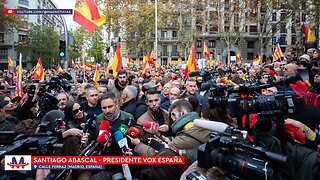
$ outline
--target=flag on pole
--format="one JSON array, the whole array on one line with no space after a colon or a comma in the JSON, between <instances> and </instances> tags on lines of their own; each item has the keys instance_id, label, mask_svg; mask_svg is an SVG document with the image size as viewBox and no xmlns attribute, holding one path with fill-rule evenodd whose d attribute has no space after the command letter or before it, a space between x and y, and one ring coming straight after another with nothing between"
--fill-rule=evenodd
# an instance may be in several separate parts
<instances>
[{"instance_id":1,"label":"flag on pole","mask_svg":"<svg viewBox=\"0 0 320 180\"><path fill-rule=\"evenodd\" d=\"M93 80L94 80L95 87L96 86L98 86L98 82L100 79L100 67L101 66L97 65L95 71Z\"/></svg>"},{"instance_id":2,"label":"flag on pole","mask_svg":"<svg viewBox=\"0 0 320 180\"><path fill-rule=\"evenodd\" d=\"M156 68L157 72L159 72L160 74L161 69L160 65L158 64L160 63L156 63Z\"/></svg>"},{"instance_id":3,"label":"flag on pole","mask_svg":"<svg viewBox=\"0 0 320 180\"><path fill-rule=\"evenodd\" d=\"M92 32L105 23L106 19L106 17L99 9L94 1L95 0L76 0L74 11L74 13L73 20L78 23L90 32Z\"/></svg>"},{"instance_id":4,"label":"flag on pole","mask_svg":"<svg viewBox=\"0 0 320 180\"><path fill-rule=\"evenodd\" d=\"M63 73L64 72L59 63L57 69L57 70L59 73Z\"/></svg>"},{"instance_id":5,"label":"flag on pole","mask_svg":"<svg viewBox=\"0 0 320 180\"><path fill-rule=\"evenodd\" d=\"M35 71L33 75L33 79L36 80L44 80L44 70L41 59L39 57L38 62L36 66Z\"/></svg>"},{"instance_id":6,"label":"flag on pole","mask_svg":"<svg viewBox=\"0 0 320 180\"><path fill-rule=\"evenodd\" d=\"M148 61L149 65L153 65L156 66L155 61L155 54L153 49L150 54L150 56L148 56L149 58L148 60L149 62Z\"/></svg>"},{"instance_id":7,"label":"flag on pole","mask_svg":"<svg viewBox=\"0 0 320 180\"><path fill-rule=\"evenodd\" d=\"M305 42L316 42L316 38L314 34L313 33L306 24L306 23L303 24L304 28L305 40Z\"/></svg>"},{"instance_id":8,"label":"flag on pole","mask_svg":"<svg viewBox=\"0 0 320 180\"><path fill-rule=\"evenodd\" d=\"M16 96L20 96L23 100L22 84L22 55L20 52L19 59L19 66L17 67L18 71L17 75L16 84L15 94Z\"/></svg>"},{"instance_id":9,"label":"flag on pole","mask_svg":"<svg viewBox=\"0 0 320 180\"><path fill-rule=\"evenodd\" d=\"M240 53L237 53L236 57L237 61L237 64L241 64L241 57Z\"/></svg>"},{"instance_id":10,"label":"flag on pole","mask_svg":"<svg viewBox=\"0 0 320 180\"><path fill-rule=\"evenodd\" d=\"M149 62L150 57L146 54L144 54L142 68L141 78L142 77L149 71L150 71L150 67Z\"/></svg>"},{"instance_id":11,"label":"flag on pole","mask_svg":"<svg viewBox=\"0 0 320 180\"><path fill-rule=\"evenodd\" d=\"M210 58L210 51L208 46L206 42L204 40L204 47L203 54L204 52L204 57Z\"/></svg>"},{"instance_id":12,"label":"flag on pole","mask_svg":"<svg viewBox=\"0 0 320 180\"><path fill-rule=\"evenodd\" d=\"M284 57L283 53L282 52L279 44L277 44L273 55L273 62L277 61L278 60L282 57Z\"/></svg>"},{"instance_id":13,"label":"flag on pole","mask_svg":"<svg viewBox=\"0 0 320 180\"><path fill-rule=\"evenodd\" d=\"M85 71L91 71L92 70L92 66L88 64L84 64L84 67Z\"/></svg>"},{"instance_id":14,"label":"flag on pole","mask_svg":"<svg viewBox=\"0 0 320 180\"><path fill-rule=\"evenodd\" d=\"M195 42L194 42L191 48L187 63L184 73L186 79L190 78L189 77L189 72L195 71L197 68L196 62L195 51Z\"/></svg>"},{"instance_id":15,"label":"flag on pole","mask_svg":"<svg viewBox=\"0 0 320 180\"><path fill-rule=\"evenodd\" d=\"M129 56L127 58L127 64L128 68L131 64L134 64L134 60Z\"/></svg>"},{"instance_id":16,"label":"flag on pole","mask_svg":"<svg viewBox=\"0 0 320 180\"><path fill-rule=\"evenodd\" d=\"M118 45L116 49L116 51L114 55L112 63L113 75L115 77L117 77L118 72L122 67L122 56L123 54L122 49L120 43L118 43Z\"/></svg>"},{"instance_id":17,"label":"flag on pole","mask_svg":"<svg viewBox=\"0 0 320 180\"><path fill-rule=\"evenodd\" d=\"M14 68L13 63L11 59L9 55L8 57L8 68L13 68L13 66Z\"/></svg>"},{"instance_id":18,"label":"flag on pole","mask_svg":"<svg viewBox=\"0 0 320 180\"><path fill-rule=\"evenodd\" d=\"M253 58L253 62L255 62L259 64L261 63L261 56L262 55L258 54L258 57L254 59Z\"/></svg>"}]
</instances>

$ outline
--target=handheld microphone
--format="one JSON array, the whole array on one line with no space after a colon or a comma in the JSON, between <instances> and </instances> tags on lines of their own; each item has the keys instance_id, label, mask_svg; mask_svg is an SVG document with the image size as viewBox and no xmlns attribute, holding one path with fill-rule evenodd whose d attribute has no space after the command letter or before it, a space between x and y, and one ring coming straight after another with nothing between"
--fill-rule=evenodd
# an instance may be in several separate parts
<instances>
[{"instance_id":1,"label":"handheld microphone","mask_svg":"<svg viewBox=\"0 0 320 180\"><path fill-rule=\"evenodd\" d=\"M126 124L121 124L118 130L124 135L127 135L128 133L128 126L124 125Z\"/></svg>"},{"instance_id":2,"label":"handheld microphone","mask_svg":"<svg viewBox=\"0 0 320 180\"><path fill-rule=\"evenodd\" d=\"M114 135L114 137L117 142L119 146L122 150L127 151L128 149L128 145L127 140L120 131L116 131L113 135Z\"/></svg>"},{"instance_id":3,"label":"handheld microphone","mask_svg":"<svg viewBox=\"0 0 320 180\"><path fill-rule=\"evenodd\" d=\"M99 135L96 142L94 142L92 147L84 153L84 156L88 156L92 154L95 149L100 146L102 146L107 143L108 139L109 139L111 134L107 131L105 131L100 135Z\"/></svg>"},{"instance_id":4,"label":"handheld microphone","mask_svg":"<svg viewBox=\"0 0 320 180\"><path fill-rule=\"evenodd\" d=\"M226 132L224 131L230 126L226 124L225 123L213 121L205 120L195 119L193 122L194 125L198 127L206 129L217 132L222 133Z\"/></svg>"},{"instance_id":5,"label":"handheld microphone","mask_svg":"<svg viewBox=\"0 0 320 180\"><path fill-rule=\"evenodd\" d=\"M83 133L89 133L87 132L92 131L96 130L96 126L95 115L93 113L89 113L86 117L87 120L85 125L82 130L83 130ZM83 142L80 146L80 149L82 149L84 145Z\"/></svg>"},{"instance_id":6,"label":"handheld microphone","mask_svg":"<svg viewBox=\"0 0 320 180\"><path fill-rule=\"evenodd\" d=\"M145 123L144 121L143 127L148 130L157 131L158 131L159 127L159 124L158 123L146 121Z\"/></svg>"},{"instance_id":7,"label":"handheld microphone","mask_svg":"<svg viewBox=\"0 0 320 180\"><path fill-rule=\"evenodd\" d=\"M105 120L103 120L100 125L99 129L100 131L99 130L99 135L101 135L104 131L108 131L110 126L110 125L109 121Z\"/></svg>"},{"instance_id":8,"label":"handheld microphone","mask_svg":"<svg viewBox=\"0 0 320 180\"><path fill-rule=\"evenodd\" d=\"M135 138L139 137L140 133L139 129L138 129L135 127L130 127L128 131L128 135L133 138Z\"/></svg>"}]
</instances>

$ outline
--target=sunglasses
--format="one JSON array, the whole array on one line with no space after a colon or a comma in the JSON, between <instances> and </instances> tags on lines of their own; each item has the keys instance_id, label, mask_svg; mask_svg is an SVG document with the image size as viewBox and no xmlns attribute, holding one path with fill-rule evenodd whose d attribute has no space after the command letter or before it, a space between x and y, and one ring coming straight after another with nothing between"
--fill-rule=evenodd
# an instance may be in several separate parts
<instances>
[{"instance_id":1,"label":"sunglasses","mask_svg":"<svg viewBox=\"0 0 320 180\"><path fill-rule=\"evenodd\" d=\"M76 109L72 111L75 116L79 111L83 111L83 107L78 108L80 109Z\"/></svg>"}]
</instances>

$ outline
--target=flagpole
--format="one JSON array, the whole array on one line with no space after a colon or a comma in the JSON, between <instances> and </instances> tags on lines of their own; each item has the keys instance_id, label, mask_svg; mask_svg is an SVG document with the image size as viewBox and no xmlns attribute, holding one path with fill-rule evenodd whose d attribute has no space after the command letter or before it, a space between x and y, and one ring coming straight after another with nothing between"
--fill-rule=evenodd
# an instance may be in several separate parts
<instances>
[{"instance_id":1,"label":"flagpole","mask_svg":"<svg viewBox=\"0 0 320 180\"><path fill-rule=\"evenodd\" d=\"M155 61L158 62L157 57L158 53L157 48L158 50L157 46L158 48L158 36L157 31L158 27L157 18L158 20L157 10L158 12L157 7L157 0L155 0L155 45L154 49L155 55ZM161 61L160 64L161 66Z\"/></svg>"}]
</instances>

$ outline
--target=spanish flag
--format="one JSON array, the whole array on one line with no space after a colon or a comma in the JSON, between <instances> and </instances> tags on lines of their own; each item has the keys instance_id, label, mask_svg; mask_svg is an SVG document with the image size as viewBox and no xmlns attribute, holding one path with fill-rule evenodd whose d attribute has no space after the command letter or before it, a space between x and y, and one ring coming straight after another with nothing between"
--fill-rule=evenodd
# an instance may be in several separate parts
<instances>
[{"instance_id":1,"label":"spanish flag","mask_svg":"<svg viewBox=\"0 0 320 180\"><path fill-rule=\"evenodd\" d=\"M204 57L210 58L210 51L208 46L206 42L204 40L204 47L203 54L204 52Z\"/></svg>"},{"instance_id":2,"label":"spanish flag","mask_svg":"<svg viewBox=\"0 0 320 180\"><path fill-rule=\"evenodd\" d=\"M8 57L8 68L13 68L13 63L9 55Z\"/></svg>"},{"instance_id":3,"label":"spanish flag","mask_svg":"<svg viewBox=\"0 0 320 180\"><path fill-rule=\"evenodd\" d=\"M38 62L39 63L37 63L35 71L33 75L33 79L36 80L44 80L44 70L41 59L39 57Z\"/></svg>"},{"instance_id":4,"label":"spanish flag","mask_svg":"<svg viewBox=\"0 0 320 180\"><path fill-rule=\"evenodd\" d=\"M195 44L194 42L191 48L187 63L184 73L186 79L190 78L189 77L189 72L195 71L197 68L196 62L195 51Z\"/></svg>"},{"instance_id":5,"label":"spanish flag","mask_svg":"<svg viewBox=\"0 0 320 180\"><path fill-rule=\"evenodd\" d=\"M94 1L95 0L76 0L74 11L74 13L73 20L78 23L90 32L92 32L105 23L106 19L106 17L99 9Z\"/></svg>"},{"instance_id":6,"label":"spanish flag","mask_svg":"<svg viewBox=\"0 0 320 180\"><path fill-rule=\"evenodd\" d=\"M258 54L258 57L254 59L253 58L253 62L257 62L259 65L261 62L261 56L262 55Z\"/></svg>"},{"instance_id":7,"label":"spanish flag","mask_svg":"<svg viewBox=\"0 0 320 180\"><path fill-rule=\"evenodd\" d=\"M149 65L156 65L155 62L155 54L154 50L152 50L149 57L148 62L149 60L148 64L149 62Z\"/></svg>"},{"instance_id":8,"label":"spanish flag","mask_svg":"<svg viewBox=\"0 0 320 180\"><path fill-rule=\"evenodd\" d=\"M146 54L144 54L142 68L141 78L142 77L149 71L150 71L150 67L149 62L150 57Z\"/></svg>"},{"instance_id":9,"label":"spanish flag","mask_svg":"<svg viewBox=\"0 0 320 180\"><path fill-rule=\"evenodd\" d=\"M274 62L278 60L282 57L284 56L282 52L279 44L277 44L273 55L273 62Z\"/></svg>"},{"instance_id":10,"label":"spanish flag","mask_svg":"<svg viewBox=\"0 0 320 180\"><path fill-rule=\"evenodd\" d=\"M134 64L134 60L129 56L127 58L127 64L128 68L131 64Z\"/></svg>"},{"instance_id":11,"label":"spanish flag","mask_svg":"<svg viewBox=\"0 0 320 180\"><path fill-rule=\"evenodd\" d=\"M304 24L304 30L305 38L305 42L316 42L316 37L315 36L306 24L304 22L303 26Z\"/></svg>"},{"instance_id":12,"label":"spanish flag","mask_svg":"<svg viewBox=\"0 0 320 180\"><path fill-rule=\"evenodd\" d=\"M64 72L59 63L57 69L57 70L59 73L63 73Z\"/></svg>"},{"instance_id":13,"label":"spanish flag","mask_svg":"<svg viewBox=\"0 0 320 180\"><path fill-rule=\"evenodd\" d=\"M114 55L112 63L113 75L115 77L117 77L118 72L122 67L122 56L123 54L122 49L120 43L118 43L118 45L116 49L116 51Z\"/></svg>"}]
</instances>

